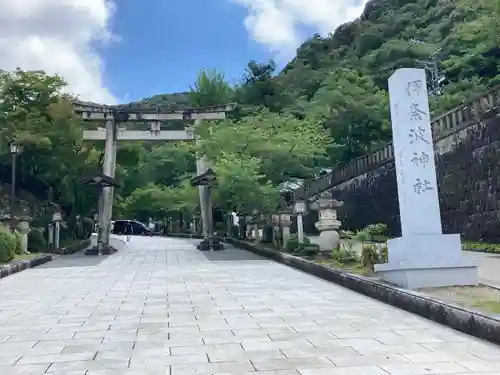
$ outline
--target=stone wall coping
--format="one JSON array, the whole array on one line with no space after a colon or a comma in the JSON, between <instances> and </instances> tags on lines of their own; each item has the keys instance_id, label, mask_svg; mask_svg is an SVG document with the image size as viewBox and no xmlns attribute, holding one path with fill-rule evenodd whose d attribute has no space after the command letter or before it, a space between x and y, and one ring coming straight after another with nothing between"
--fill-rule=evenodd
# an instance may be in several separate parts
<instances>
[{"instance_id":1,"label":"stone wall coping","mask_svg":"<svg viewBox=\"0 0 500 375\"><path fill-rule=\"evenodd\" d=\"M333 282L354 291L407 311L421 316L464 333L498 344L500 344L500 319L472 310L435 299L421 293L404 289L376 280L320 265L308 260L275 250L259 246L243 241L230 238L220 238L225 242L249 251L261 256L271 259L328 281Z\"/></svg>"},{"instance_id":2,"label":"stone wall coping","mask_svg":"<svg viewBox=\"0 0 500 375\"><path fill-rule=\"evenodd\" d=\"M33 268L48 262L52 260L52 254L41 254L30 260L24 260L16 261L0 267L0 279L19 272L29 268Z\"/></svg>"}]
</instances>

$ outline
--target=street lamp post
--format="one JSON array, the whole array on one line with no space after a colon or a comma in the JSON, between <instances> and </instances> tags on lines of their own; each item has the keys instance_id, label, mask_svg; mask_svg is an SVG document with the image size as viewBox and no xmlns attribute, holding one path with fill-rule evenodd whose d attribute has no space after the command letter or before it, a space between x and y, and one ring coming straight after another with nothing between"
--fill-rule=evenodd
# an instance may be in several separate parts
<instances>
[{"instance_id":1,"label":"street lamp post","mask_svg":"<svg viewBox=\"0 0 500 375\"><path fill-rule=\"evenodd\" d=\"M15 189L16 183L16 166L17 156L21 151L21 146L15 143L15 141L11 141L9 144L12 157L11 183L11 207L10 211L11 227L11 231L14 232L15 228L15 222L16 200L16 193Z\"/></svg>"}]
</instances>

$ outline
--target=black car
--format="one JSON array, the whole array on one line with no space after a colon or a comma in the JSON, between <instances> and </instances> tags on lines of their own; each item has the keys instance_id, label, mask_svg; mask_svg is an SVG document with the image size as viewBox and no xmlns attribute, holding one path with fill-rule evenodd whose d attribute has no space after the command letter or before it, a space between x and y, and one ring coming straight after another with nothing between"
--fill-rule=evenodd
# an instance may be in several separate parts
<instances>
[{"instance_id":1,"label":"black car","mask_svg":"<svg viewBox=\"0 0 500 375\"><path fill-rule=\"evenodd\" d=\"M111 233L118 235L150 235L150 231L146 225L138 221L134 220L114 220Z\"/></svg>"}]
</instances>

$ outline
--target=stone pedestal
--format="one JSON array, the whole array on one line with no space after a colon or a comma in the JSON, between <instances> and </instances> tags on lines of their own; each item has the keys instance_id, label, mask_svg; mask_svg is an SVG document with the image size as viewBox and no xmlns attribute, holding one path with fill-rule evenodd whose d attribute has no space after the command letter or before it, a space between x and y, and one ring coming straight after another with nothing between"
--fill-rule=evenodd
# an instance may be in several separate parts
<instances>
[{"instance_id":1,"label":"stone pedestal","mask_svg":"<svg viewBox=\"0 0 500 375\"><path fill-rule=\"evenodd\" d=\"M28 235L30 231L30 218L25 217L21 217L16 228L20 236L20 240L21 248L22 253L28 253Z\"/></svg>"},{"instance_id":2,"label":"stone pedestal","mask_svg":"<svg viewBox=\"0 0 500 375\"><path fill-rule=\"evenodd\" d=\"M280 215L280 224L282 232L283 244L283 246L286 246L287 242L290 237L291 233L290 232L290 228L292 224L291 215L287 213L285 213Z\"/></svg>"},{"instance_id":3,"label":"stone pedestal","mask_svg":"<svg viewBox=\"0 0 500 375\"><path fill-rule=\"evenodd\" d=\"M409 289L415 289L429 287L443 287L452 285L477 285L479 280L476 265L462 255L460 234L416 234L388 240L388 263L375 265L374 269L378 276L390 283Z\"/></svg>"},{"instance_id":4,"label":"stone pedestal","mask_svg":"<svg viewBox=\"0 0 500 375\"><path fill-rule=\"evenodd\" d=\"M279 249L283 246L282 241L280 223L280 215L278 214L273 214L271 218L271 220L273 228L273 243L275 247Z\"/></svg>"},{"instance_id":5,"label":"stone pedestal","mask_svg":"<svg viewBox=\"0 0 500 375\"><path fill-rule=\"evenodd\" d=\"M314 224L320 233L318 243L321 252L330 252L337 248L340 244L340 237L338 231L342 223L337 218L337 209L341 207L344 203L328 197L320 197L318 204L319 214L319 220Z\"/></svg>"}]
</instances>

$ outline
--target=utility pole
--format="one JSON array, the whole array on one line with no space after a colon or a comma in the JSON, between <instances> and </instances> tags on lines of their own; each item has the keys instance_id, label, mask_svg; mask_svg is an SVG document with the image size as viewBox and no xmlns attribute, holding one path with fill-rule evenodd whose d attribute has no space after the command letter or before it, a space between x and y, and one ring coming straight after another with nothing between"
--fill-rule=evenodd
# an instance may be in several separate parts
<instances>
[{"instance_id":1,"label":"utility pole","mask_svg":"<svg viewBox=\"0 0 500 375\"><path fill-rule=\"evenodd\" d=\"M447 78L443 75L442 75L439 69L439 63L441 59L439 55L443 48L438 48L431 54L429 56L427 60L414 60L417 64L424 68L426 72L430 75L429 84L430 88L429 93L431 95L438 96L442 95L441 85ZM420 45L424 45L428 44L420 40L412 39L410 41L410 46Z\"/></svg>"},{"instance_id":2,"label":"utility pole","mask_svg":"<svg viewBox=\"0 0 500 375\"><path fill-rule=\"evenodd\" d=\"M226 113L236 109L235 103L208 107L187 109L179 111L163 111L148 109L134 109L112 106L107 106L83 102L76 102L72 105L74 110L85 121L106 122L106 128L99 128L95 130L83 130L83 140L105 140L105 152L103 166L103 174L108 177L114 178L116 165L116 153L118 141L182 141L195 139L195 129L187 127L183 130L161 130L161 121L182 120L180 121L195 120L195 127L202 120L222 120L226 118ZM101 233L99 237L102 241L103 252L109 247L109 239L114 193L114 186L105 186L102 192L102 203L99 207L99 214ZM209 233L211 215L209 211L210 201L207 196L206 189L200 189L200 206L202 213L204 233ZM130 121L150 123L150 131L144 131L128 130L124 128L119 128L117 124ZM197 160L197 171L206 172L206 162L202 160Z\"/></svg>"}]
</instances>

